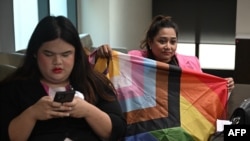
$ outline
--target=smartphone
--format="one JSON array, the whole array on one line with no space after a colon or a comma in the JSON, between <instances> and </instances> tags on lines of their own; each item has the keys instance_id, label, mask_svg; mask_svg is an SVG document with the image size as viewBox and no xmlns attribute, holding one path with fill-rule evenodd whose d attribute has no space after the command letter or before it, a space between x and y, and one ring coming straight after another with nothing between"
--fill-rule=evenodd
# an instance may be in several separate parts
<instances>
[{"instance_id":1,"label":"smartphone","mask_svg":"<svg viewBox=\"0 0 250 141\"><path fill-rule=\"evenodd\" d=\"M56 92L54 99L55 102L61 102L62 103L67 102L71 102L73 100L75 93L75 91L73 90L69 90L71 91L60 91Z\"/></svg>"}]
</instances>

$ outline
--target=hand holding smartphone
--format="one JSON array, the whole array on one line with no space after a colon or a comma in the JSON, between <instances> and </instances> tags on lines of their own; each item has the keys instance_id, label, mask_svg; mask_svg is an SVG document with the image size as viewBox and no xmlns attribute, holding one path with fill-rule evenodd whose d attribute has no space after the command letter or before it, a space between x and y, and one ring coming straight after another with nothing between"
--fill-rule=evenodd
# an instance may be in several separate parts
<instances>
[{"instance_id":1,"label":"hand holding smartphone","mask_svg":"<svg viewBox=\"0 0 250 141\"><path fill-rule=\"evenodd\" d=\"M60 91L56 92L54 99L55 102L61 102L62 103L67 102L71 102L73 100L75 93L75 91L73 90L69 90L71 91Z\"/></svg>"}]
</instances>

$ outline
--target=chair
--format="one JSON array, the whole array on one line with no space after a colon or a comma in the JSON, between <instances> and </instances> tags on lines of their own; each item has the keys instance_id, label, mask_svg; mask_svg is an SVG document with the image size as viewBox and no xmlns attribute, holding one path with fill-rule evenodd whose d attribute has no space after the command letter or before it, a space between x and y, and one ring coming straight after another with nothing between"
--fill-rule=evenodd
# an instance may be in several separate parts
<instances>
[{"instance_id":1,"label":"chair","mask_svg":"<svg viewBox=\"0 0 250 141\"><path fill-rule=\"evenodd\" d=\"M24 53L26 53L26 49L20 49L22 50L17 50L16 53L26 54Z\"/></svg>"},{"instance_id":2,"label":"chair","mask_svg":"<svg viewBox=\"0 0 250 141\"><path fill-rule=\"evenodd\" d=\"M127 54L128 52L128 50L124 47L112 47L112 51L113 50L123 53ZM98 48L96 47L92 47L91 50L92 51Z\"/></svg>"},{"instance_id":3,"label":"chair","mask_svg":"<svg viewBox=\"0 0 250 141\"><path fill-rule=\"evenodd\" d=\"M92 48L93 44L90 34L86 33L82 34L79 34L80 39L83 47L86 48L88 48L90 50Z\"/></svg>"},{"instance_id":4,"label":"chair","mask_svg":"<svg viewBox=\"0 0 250 141\"><path fill-rule=\"evenodd\" d=\"M127 54L128 52L128 50L124 47L113 47L112 50L113 50Z\"/></svg>"},{"instance_id":5,"label":"chair","mask_svg":"<svg viewBox=\"0 0 250 141\"><path fill-rule=\"evenodd\" d=\"M17 67L19 67L23 61L25 55L21 53L14 53L0 52L0 64L5 64Z\"/></svg>"},{"instance_id":6,"label":"chair","mask_svg":"<svg viewBox=\"0 0 250 141\"><path fill-rule=\"evenodd\" d=\"M79 34L80 39L83 47L85 51L89 54L90 53L97 48L95 47L93 47L93 42L91 38L90 34L86 33L82 33L84 34ZM112 50L115 50L123 53L127 53L129 51L124 47L112 47Z\"/></svg>"},{"instance_id":7,"label":"chair","mask_svg":"<svg viewBox=\"0 0 250 141\"><path fill-rule=\"evenodd\" d=\"M4 64L0 64L0 82L2 80L6 77L12 73L16 70L16 67L10 65Z\"/></svg>"},{"instance_id":8,"label":"chair","mask_svg":"<svg viewBox=\"0 0 250 141\"><path fill-rule=\"evenodd\" d=\"M230 118L233 112L241 103L244 99L249 98L250 98L250 84L235 84L235 88L232 91L228 101L228 118Z\"/></svg>"}]
</instances>

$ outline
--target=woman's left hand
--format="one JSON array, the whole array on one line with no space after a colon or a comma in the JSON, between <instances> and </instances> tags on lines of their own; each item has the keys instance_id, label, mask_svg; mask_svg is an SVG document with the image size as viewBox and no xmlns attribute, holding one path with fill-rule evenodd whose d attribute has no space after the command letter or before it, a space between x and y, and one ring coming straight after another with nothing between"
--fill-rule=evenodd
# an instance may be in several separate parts
<instances>
[{"instance_id":1,"label":"woman's left hand","mask_svg":"<svg viewBox=\"0 0 250 141\"><path fill-rule=\"evenodd\" d=\"M230 93L234 88L234 81L232 77L227 77L229 78L225 78L227 81L227 86Z\"/></svg>"},{"instance_id":2,"label":"woman's left hand","mask_svg":"<svg viewBox=\"0 0 250 141\"><path fill-rule=\"evenodd\" d=\"M70 107L71 107L70 116L76 118L81 118L85 117L86 110L89 108L86 106L86 104L87 103L84 99L77 96L75 96L72 102L67 102L63 103L63 106Z\"/></svg>"}]
</instances>

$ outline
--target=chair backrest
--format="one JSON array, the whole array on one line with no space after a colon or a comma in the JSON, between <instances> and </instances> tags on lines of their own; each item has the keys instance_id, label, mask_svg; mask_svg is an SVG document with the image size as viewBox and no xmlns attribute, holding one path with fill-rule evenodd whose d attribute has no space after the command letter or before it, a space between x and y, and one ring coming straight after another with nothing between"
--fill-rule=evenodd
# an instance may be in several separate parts
<instances>
[{"instance_id":1,"label":"chair backrest","mask_svg":"<svg viewBox=\"0 0 250 141\"><path fill-rule=\"evenodd\" d=\"M22 50L17 50L16 53L26 54L24 53L26 53L26 49L20 49Z\"/></svg>"},{"instance_id":2,"label":"chair backrest","mask_svg":"<svg viewBox=\"0 0 250 141\"><path fill-rule=\"evenodd\" d=\"M239 107L240 105L245 99L250 98L250 84L235 84L235 88L232 91L228 100L228 115L229 119L235 109Z\"/></svg>"},{"instance_id":3,"label":"chair backrest","mask_svg":"<svg viewBox=\"0 0 250 141\"><path fill-rule=\"evenodd\" d=\"M123 53L127 54L128 52L127 48L123 47L112 47L112 51L113 50ZM96 47L93 47L89 50L91 51L93 51L98 48Z\"/></svg>"},{"instance_id":4,"label":"chair backrest","mask_svg":"<svg viewBox=\"0 0 250 141\"><path fill-rule=\"evenodd\" d=\"M93 42L91 37L90 34L86 33L82 34L79 34L80 39L83 47L86 48L88 48L90 50L93 45Z\"/></svg>"},{"instance_id":5,"label":"chair backrest","mask_svg":"<svg viewBox=\"0 0 250 141\"><path fill-rule=\"evenodd\" d=\"M6 77L12 73L16 70L16 67L10 65L4 64L0 64L0 82L2 80Z\"/></svg>"},{"instance_id":6,"label":"chair backrest","mask_svg":"<svg viewBox=\"0 0 250 141\"><path fill-rule=\"evenodd\" d=\"M127 54L128 52L127 48L123 47L113 47L112 50L113 50Z\"/></svg>"},{"instance_id":7,"label":"chair backrest","mask_svg":"<svg viewBox=\"0 0 250 141\"><path fill-rule=\"evenodd\" d=\"M5 64L17 67L19 67L22 63L24 59L24 57L25 55L21 53L12 53L0 52L0 64Z\"/></svg>"}]
</instances>

